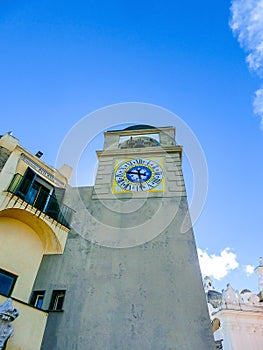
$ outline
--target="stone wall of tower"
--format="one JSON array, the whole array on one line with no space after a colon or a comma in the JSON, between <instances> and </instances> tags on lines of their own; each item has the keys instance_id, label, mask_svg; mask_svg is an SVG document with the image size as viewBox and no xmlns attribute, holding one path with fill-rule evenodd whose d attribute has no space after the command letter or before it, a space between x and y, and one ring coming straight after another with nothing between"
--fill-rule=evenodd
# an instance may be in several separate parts
<instances>
[{"instance_id":1,"label":"stone wall of tower","mask_svg":"<svg viewBox=\"0 0 263 350\"><path fill-rule=\"evenodd\" d=\"M43 350L54 349L58 350L71 349L85 350L116 349L120 350L127 349L173 349L188 350L194 347L202 349L214 349L211 330L195 247L192 230L181 234L181 225L187 211L186 197L176 199L169 199L169 205L177 208L175 217L164 231L152 240L141 245L127 248L113 248L103 246L90 242L89 238L94 236L88 222L81 223L81 232L71 231L63 256L45 257L42 264L34 289L47 291L46 308L52 289L67 289L63 313L51 313L42 345ZM109 216L101 202L91 199L92 188L81 188L81 195L90 211L101 213L100 217L106 220ZM157 201L152 198L137 217L138 221L144 221L146 211ZM118 222L113 223L116 218L112 218L111 225L120 226L128 226L127 219L118 215ZM108 234L112 230L109 225Z\"/></svg>"}]
</instances>

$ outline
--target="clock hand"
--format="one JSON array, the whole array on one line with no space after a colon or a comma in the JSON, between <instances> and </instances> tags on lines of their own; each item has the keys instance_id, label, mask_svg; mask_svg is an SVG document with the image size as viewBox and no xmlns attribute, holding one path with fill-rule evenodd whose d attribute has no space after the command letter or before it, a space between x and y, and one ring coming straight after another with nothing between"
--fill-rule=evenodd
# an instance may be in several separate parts
<instances>
[{"instance_id":1,"label":"clock hand","mask_svg":"<svg viewBox=\"0 0 263 350\"><path fill-rule=\"evenodd\" d=\"M140 169L138 169L138 174L140 185L141 190L143 190L142 184L142 180L141 175L144 175L140 173Z\"/></svg>"},{"instance_id":2,"label":"clock hand","mask_svg":"<svg viewBox=\"0 0 263 350\"><path fill-rule=\"evenodd\" d=\"M127 174L133 174L138 175L138 170L137 172L133 171L127 171Z\"/></svg>"},{"instance_id":3,"label":"clock hand","mask_svg":"<svg viewBox=\"0 0 263 350\"><path fill-rule=\"evenodd\" d=\"M145 176L143 177L147 177L147 173L145 174L146 173L141 173L141 169L142 171L145 169L138 168L133 170L129 170L128 169L127 174L132 175L137 175L139 180L139 186L141 190L143 190L143 186L142 184L143 178L141 177Z\"/></svg>"},{"instance_id":4,"label":"clock hand","mask_svg":"<svg viewBox=\"0 0 263 350\"><path fill-rule=\"evenodd\" d=\"M141 169L136 170L138 171L133 171L131 170L127 171L127 174L133 174L138 176L139 177L139 181L141 190L143 189L142 187L141 178L142 173L141 175L140 170Z\"/></svg>"},{"instance_id":5,"label":"clock hand","mask_svg":"<svg viewBox=\"0 0 263 350\"><path fill-rule=\"evenodd\" d=\"M127 171L127 174L132 174L140 176L147 176L147 174L144 174L140 172L141 169L136 170L138 171L134 170L131 170Z\"/></svg>"}]
</instances>

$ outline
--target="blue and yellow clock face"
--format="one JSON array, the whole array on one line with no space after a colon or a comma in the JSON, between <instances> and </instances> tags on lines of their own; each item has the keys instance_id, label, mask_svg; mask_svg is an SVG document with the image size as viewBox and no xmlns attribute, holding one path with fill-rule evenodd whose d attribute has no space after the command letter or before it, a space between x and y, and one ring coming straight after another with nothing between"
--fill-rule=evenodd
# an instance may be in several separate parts
<instances>
[{"instance_id":1,"label":"blue and yellow clock face","mask_svg":"<svg viewBox=\"0 0 263 350\"><path fill-rule=\"evenodd\" d=\"M116 161L116 165L114 174L113 189L113 193L136 192L147 191L156 192L160 192L164 190L163 175L163 171L161 161L161 159L147 159L140 158L136 159L131 159L123 161Z\"/></svg>"}]
</instances>

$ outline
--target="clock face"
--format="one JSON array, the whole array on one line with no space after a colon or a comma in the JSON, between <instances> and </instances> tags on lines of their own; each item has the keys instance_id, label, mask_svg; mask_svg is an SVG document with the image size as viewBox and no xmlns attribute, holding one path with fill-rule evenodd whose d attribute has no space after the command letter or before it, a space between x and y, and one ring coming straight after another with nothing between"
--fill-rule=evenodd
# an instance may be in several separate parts
<instances>
[{"instance_id":1,"label":"clock face","mask_svg":"<svg viewBox=\"0 0 263 350\"><path fill-rule=\"evenodd\" d=\"M151 159L145 159L139 158L137 159L132 159L121 162L117 164L115 171L114 178L116 185L117 191L113 191L116 193L121 192L125 192L156 191L163 191L163 172L160 160L155 161Z\"/></svg>"}]
</instances>

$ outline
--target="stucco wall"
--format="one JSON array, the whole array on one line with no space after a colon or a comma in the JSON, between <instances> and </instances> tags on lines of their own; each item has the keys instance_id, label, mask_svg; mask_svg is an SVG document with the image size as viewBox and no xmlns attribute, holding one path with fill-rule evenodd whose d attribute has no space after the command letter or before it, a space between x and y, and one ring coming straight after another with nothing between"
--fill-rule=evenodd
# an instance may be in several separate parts
<instances>
[{"instance_id":1,"label":"stucco wall","mask_svg":"<svg viewBox=\"0 0 263 350\"><path fill-rule=\"evenodd\" d=\"M223 344L224 350L245 350L249 349L258 350L262 350L263 338L263 315L262 310L255 311L235 310L221 310L216 313L216 317L220 318L221 327L214 333L215 339L223 339Z\"/></svg>"},{"instance_id":2,"label":"stucco wall","mask_svg":"<svg viewBox=\"0 0 263 350\"><path fill-rule=\"evenodd\" d=\"M43 255L43 246L41 241L37 234L27 225L18 220L7 217L0 217L0 246L2 247L0 257L0 268L8 271L18 276L12 295L12 296L21 300L27 303L30 296L32 287Z\"/></svg>"},{"instance_id":3,"label":"stucco wall","mask_svg":"<svg viewBox=\"0 0 263 350\"><path fill-rule=\"evenodd\" d=\"M19 311L19 315L12 323L14 329L14 333L13 337L9 338L7 343L6 350L39 350L41 346L41 343L45 328L47 319L47 313L41 310L32 307L22 303L14 299L12 302L14 308L15 308ZM0 305L6 301L6 297L0 295Z\"/></svg>"},{"instance_id":4,"label":"stucco wall","mask_svg":"<svg viewBox=\"0 0 263 350\"><path fill-rule=\"evenodd\" d=\"M130 349L159 350L176 349L180 350L199 349L214 349L214 345L200 273L192 231L181 233L182 222L187 214L187 206L186 197L166 198L166 206L174 209L175 214L162 231L149 242L125 248L110 248L94 243L94 234L109 222L104 234L111 235L115 227L126 227L134 222L134 215L110 215L110 208L116 206L116 200L104 202L91 200L92 188L81 189L81 197L87 209L97 221L89 222L90 215L85 217L83 205L71 192L72 203L77 211L73 225L75 229L71 231L63 256L54 256L44 257L34 289L46 290L44 307L49 305L52 289L67 289L63 313L53 313L49 318L41 350L99 350L103 349L116 350ZM156 198L149 198L146 202L140 199L144 203L137 212L137 222L148 220L158 211L160 204ZM167 216L164 215L157 220L167 224ZM98 223L103 220L103 226Z\"/></svg>"},{"instance_id":5,"label":"stucco wall","mask_svg":"<svg viewBox=\"0 0 263 350\"><path fill-rule=\"evenodd\" d=\"M10 151L1 146L0 147L0 171L1 171L5 164L11 153Z\"/></svg>"}]
</instances>

